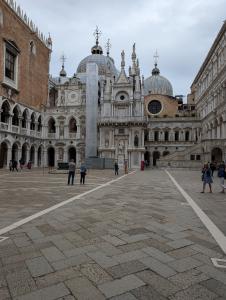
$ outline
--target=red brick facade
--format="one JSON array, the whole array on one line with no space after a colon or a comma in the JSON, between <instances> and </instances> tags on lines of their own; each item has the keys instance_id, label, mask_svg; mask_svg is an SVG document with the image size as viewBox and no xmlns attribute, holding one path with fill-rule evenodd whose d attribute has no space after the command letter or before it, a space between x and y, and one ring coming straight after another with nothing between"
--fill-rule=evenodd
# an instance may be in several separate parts
<instances>
[{"instance_id":1,"label":"red brick facade","mask_svg":"<svg viewBox=\"0 0 226 300\"><path fill-rule=\"evenodd\" d=\"M8 98L11 93L11 99L29 106L38 108L42 104L46 104L48 96L48 82L50 49L41 40L13 10L5 1L0 0L0 96L4 96ZM11 41L16 45L19 50L18 56L17 81L17 87L12 89L4 83L5 71L4 63L5 51L5 41ZM31 42L33 42L33 52L31 49Z\"/></svg>"}]
</instances>

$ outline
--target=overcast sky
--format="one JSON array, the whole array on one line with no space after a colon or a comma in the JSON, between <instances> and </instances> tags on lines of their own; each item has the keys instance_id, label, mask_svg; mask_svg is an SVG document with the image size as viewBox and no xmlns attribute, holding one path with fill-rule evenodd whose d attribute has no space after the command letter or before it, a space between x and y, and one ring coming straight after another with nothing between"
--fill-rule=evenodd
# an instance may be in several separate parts
<instances>
[{"instance_id":1,"label":"overcast sky","mask_svg":"<svg viewBox=\"0 0 226 300\"><path fill-rule=\"evenodd\" d=\"M90 54L91 47L95 44L93 33L97 24L102 32L100 43L105 53L105 45L109 37L112 45L110 55L114 58L116 66L120 70L120 53L124 49L126 57L126 69L131 63L131 52L133 43L136 42L136 51L140 62L141 72L145 77L150 77L154 62L153 56L157 48L159 55L158 65L162 75L169 79L173 86L174 95L180 94L185 95L189 92L191 84L210 48L226 17L226 0L94 0L18 0L17 2L26 13L47 37L49 31L53 41L53 49L50 73L54 76L58 75L61 67L60 58L63 52L67 58L65 66L68 76L72 76L75 72L80 61Z\"/></svg>"}]
</instances>

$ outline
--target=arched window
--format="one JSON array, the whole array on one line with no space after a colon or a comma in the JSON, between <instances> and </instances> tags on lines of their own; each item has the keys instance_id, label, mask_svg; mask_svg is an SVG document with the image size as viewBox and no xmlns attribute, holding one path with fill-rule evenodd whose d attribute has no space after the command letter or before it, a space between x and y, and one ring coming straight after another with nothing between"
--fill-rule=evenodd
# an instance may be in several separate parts
<instances>
[{"instance_id":1,"label":"arched window","mask_svg":"<svg viewBox=\"0 0 226 300\"><path fill-rule=\"evenodd\" d=\"M27 128L28 113L27 109L25 109L22 115L22 128Z\"/></svg>"},{"instance_id":2,"label":"arched window","mask_svg":"<svg viewBox=\"0 0 226 300\"><path fill-rule=\"evenodd\" d=\"M17 126L19 126L19 111L17 106L15 106L13 110L12 125Z\"/></svg>"},{"instance_id":3,"label":"arched window","mask_svg":"<svg viewBox=\"0 0 226 300\"><path fill-rule=\"evenodd\" d=\"M41 116L39 116L38 121L38 132L40 132L42 128L42 123Z\"/></svg>"},{"instance_id":4,"label":"arched window","mask_svg":"<svg viewBox=\"0 0 226 300\"><path fill-rule=\"evenodd\" d=\"M179 131L176 131L175 134L175 141L179 141Z\"/></svg>"},{"instance_id":5,"label":"arched window","mask_svg":"<svg viewBox=\"0 0 226 300\"><path fill-rule=\"evenodd\" d=\"M56 132L55 121L53 118L51 118L48 123L48 132L51 133L55 133Z\"/></svg>"},{"instance_id":6,"label":"arched window","mask_svg":"<svg viewBox=\"0 0 226 300\"><path fill-rule=\"evenodd\" d=\"M31 130L35 130L35 115L33 112L31 116L30 128Z\"/></svg>"},{"instance_id":7,"label":"arched window","mask_svg":"<svg viewBox=\"0 0 226 300\"><path fill-rule=\"evenodd\" d=\"M154 133L154 141L158 141L159 139L159 133L160 132L156 131Z\"/></svg>"},{"instance_id":8,"label":"arched window","mask_svg":"<svg viewBox=\"0 0 226 300\"><path fill-rule=\"evenodd\" d=\"M185 141L189 141L189 137L190 137L189 131L186 131L185 134Z\"/></svg>"},{"instance_id":9,"label":"arched window","mask_svg":"<svg viewBox=\"0 0 226 300\"><path fill-rule=\"evenodd\" d=\"M135 135L134 140L134 146L137 147L138 147L139 143L139 139L137 135Z\"/></svg>"},{"instance_id":10,"label":"arched window","mask_svg":"<svg viewBox=\"0 0 226 300\"><path fill-rule=\"evenodd\" d=\"M72 133L76 133L77 132L77 128L76 121L74 118L72 118L69 123L69 132Z\"/></svg>"},{"instance_id":11,"label":"arched window","mask_svg":"<svg viewBox=\"0 0 226 300\"><path fill-rule=\"evenodd\" d=\"M10 111L10 106L8 102L6 101L4 102L3 103L1 109L2 109L1 116L1 122L6 123L10 122L9 121Z\"/></svg>"},{"instance_id":12,"label":"arched window","mask_svg":"<svg viewBox=\"0 0 226 300\"><path fill-rule=\"evenodd\" d=\"M167 130L165 133L165 141L169 141L169 132Z\"/></svg>"}]
</instances>

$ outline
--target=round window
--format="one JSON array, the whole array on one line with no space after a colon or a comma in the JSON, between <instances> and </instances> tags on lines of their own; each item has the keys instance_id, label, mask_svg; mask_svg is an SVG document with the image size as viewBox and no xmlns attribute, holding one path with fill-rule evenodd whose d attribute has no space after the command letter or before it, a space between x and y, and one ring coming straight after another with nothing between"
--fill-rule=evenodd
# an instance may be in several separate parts
<instances>
[{"instance_id":1,"label":"round window","mask_svg":"<svg viewBox=\"0 0 226 300\"><path fill-rule=\"evenodd\" d=\"M124 100L125 98L124 94L123 96L122 94L120 97L120 100Z\"/></svg>"},{"instance_id":2,"label":"round window","mask_svg":"<svg viewBox=\"0 0 226 300\"><path fill-rule=\"evenodd\" d=\"M157 100L152 100L154 101L150 101L148 104L148 111L152 114L157 114L161 111L162 107L162 106L161 102Z\"/></svg>"}]
</instances>

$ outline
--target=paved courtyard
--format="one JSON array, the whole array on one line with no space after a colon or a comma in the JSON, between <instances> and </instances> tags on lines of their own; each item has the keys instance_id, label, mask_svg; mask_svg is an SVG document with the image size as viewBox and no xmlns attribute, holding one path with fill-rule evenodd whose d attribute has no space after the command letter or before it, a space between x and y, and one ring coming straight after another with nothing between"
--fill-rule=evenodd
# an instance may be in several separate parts
<instances>
[{"instance_id":1,"label":"paved courtyard","mask_svg":"<svg viewBox=\"0 0 226 300\"><path fill-rule=\"evenodd\" d=\"M74 186L66 186L67 174L49 174L40 170L32 170L19 173L0 172L0 234L2 241L0 239L0 299L35 300L52 300L56 299L67 300L100 300L104 299L121 300L159 300L226 299L226 269L215 267L211 258L225 258L226 256L189 204L164 170L137 171L117 179L111 170L99 171L91 170L87 177L87 183L83 186L78 183L78 176ZM197 170L168 170L170 173L213 223L226 235L226 194L221 194L217 177L215 180L213 193L200 194L201 188L201 174Z\"/></svg>"}]
</instances>

